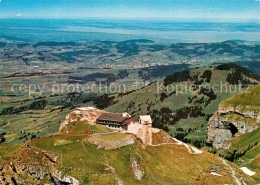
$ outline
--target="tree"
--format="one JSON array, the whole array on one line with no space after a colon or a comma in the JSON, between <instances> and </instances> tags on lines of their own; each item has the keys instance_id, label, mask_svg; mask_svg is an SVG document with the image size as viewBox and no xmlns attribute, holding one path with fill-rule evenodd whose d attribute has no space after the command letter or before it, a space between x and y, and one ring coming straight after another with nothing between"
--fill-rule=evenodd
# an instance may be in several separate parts
<instances>
[{"instance_id":1,"label":"tree","mask_svg":"<svg viewBox=\"0 0 260 185\"><path fill-rule=\"evenodd\" d=\"M209 70L205 70L202 76L202 78L206 78L206 82L208 82L209 83L211 78L212 72Z\"/></svg>"}]
</instances>

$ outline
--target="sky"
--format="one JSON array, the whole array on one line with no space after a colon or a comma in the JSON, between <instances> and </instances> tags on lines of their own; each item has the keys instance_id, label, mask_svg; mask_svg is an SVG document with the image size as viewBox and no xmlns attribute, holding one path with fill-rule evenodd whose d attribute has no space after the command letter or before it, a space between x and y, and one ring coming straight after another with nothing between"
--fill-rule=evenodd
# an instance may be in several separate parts
<instances>
[{"instance_id":1,"label":"sky","mask_svg":"<svg viewBox=\"0 0 260 185\"><path fill-rule=\"evenodd\" d=\"M94 18L124 18L137 19L146 18L161 19L182 18L195 19L199 18L220 19L260 19L260 0L0 0L0 19L13 18L24 18L37 19L41 18L45 19L56 19L63 18L61 19Z\"/></svg>"}]
</instances>

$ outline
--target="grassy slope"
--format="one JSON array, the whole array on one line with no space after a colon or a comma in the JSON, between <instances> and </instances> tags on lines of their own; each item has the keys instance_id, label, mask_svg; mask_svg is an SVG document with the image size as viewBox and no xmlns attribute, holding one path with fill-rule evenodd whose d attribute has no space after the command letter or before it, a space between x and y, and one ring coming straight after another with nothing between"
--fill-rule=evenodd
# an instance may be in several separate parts
<instances>
[{"instance_id":1,"label":"grassy slope","mask_svg":"<svg viewBox=\"0 0 260 185\"><path fill-rule=\"evenodd\" d=\"M212 154L205 152L199 155L190 155L185 147L172 144L167 145L143 147L139 140L136 139L135 144L126 146L119 149L109 150L97 149L96 145L89 144L86 140L89 136L83 133L88 133L93 127L85 123L80 122L79 121L69 133L60 133L60 134L36 140L31 143L32 149L38 151L40 149L51 153L55 152L61 154L62 160L58 162L58 166L62 166L61 170L65 173L73 176L80 180L81 183L86 184L116 184L115 175L111 170L107 170L107 164L115 169L115 172L120 180L125 184L168 184L174 182L174 183L187 184L193 183L198 184L230 184L234 183L234 180L228 172L228 171L222 163L220 159ZM141 182L135 179L131 168L130 157L134 157L137 162L142 170L146 172ZM12 155L15 156L22 152L28 163L32 163L32 161L36 160L40 155L35 156L28 152L32 150L27 150L19 149L21 150ZM224 175L221 177L212 176L207 169L215 165L220 166L220 171L217 173ZM153 138L153 142L157 144L161 143L163 138L168 134L162 131ZM54 145L57 141L66 140L71 142L66 142L62 145ZM236 175L238 176L242 175L241 171L236 170ZM100 128L94 128L101 132L103 126L97 126ZM254 182L251 178L246 177L249 182ZM109 140L110 136L105 138ZM111 142L113 142L113 136Z\"/></svg>"},{"instance_id":2,"label":"grassy slope","mask_svg":"<svg viewBox=\"0 0 260 185\"><path fill-rule=\"evenodd\" d=\"M235 149L238 153L242 153L246 151L247 152L234 163L238 164L240 166L245 166L254 171L258 173L254 178L260 182L260 127L258 129L235 138L230 142L232 143L231 148L227 151L233 153ZM244 111L249 110L258 111L260 107L260 84L251 88L246 92L238 94L222 102L220 106L235 107L240 107ZM246 121L249 125L260 126L260 123L257 123L255 119L245 118L239 115L234 115L224 115L232 121Z\"/></svg>"},{"instance_id":3,"label":"grassy slope","mask_svg":"<svg viewBox=\"0 0 260 185\"><path fill-rule=\"evenodd\" d=\"M150 112L154 109L159 109L163 107L168 107L173 110L179 109L185 106L190 106L195 105L194 102L199 99L203 96L197 92L185 92L184 88L184 93L174 94L168 97L162 102L160 100L160 94L162 91L157 92L158 87L164 82L161 80L146 87L142 89L115 99L118 102L111 106L105 110L112 112L117 112L128 111L134 118L135 121L138 115L145 114L149 113L148 104L150 105ZM187 137L192 140L197 139L206 141L206 118L189 118L180 120L177 124L169 126L170 132L173 136L177 133L176 129L180 127L187 129L190 128L196 128L193 132L188 134ZM228 75L229 71L217 70L213 68L205 67L191 70L191 74L197 74L201 75L206 70L211 70L212 72L211 80L209 84L212 85L221 83L225 84L227 73ZM202 104L203 112L207 115L213 114L217 110L219 103L227 98L231 97L235 93L226 92L225 88L222 93L220 92L215 93L218 97L210 103L206 108ZM196 95L198 96L190 104L188 99ZM185 86L190 84L190 82L179 83ZM201 85L205 85L209 83L204 83ZM178 84L177 82L172 85ZM165 87L162 88L165 90Z\"/></svg>"},{"instance_id":4,"label":"grassy slope","mask_svg":"<svg viewBox=\"0 0 260 185\"><path fill-rule=\"evenodd\" d=\"M260 84L257 85L251 88L246 92L244 93L240 93L235 96L232 97L226 100L221 103L221 106L228 107L228 106L235 107L239 106L243 110L247 110L260 111Z\"/></svg>"},{"instance_id":5,"label":"grassy slope","mask_svg":"<svg viewBox=\"0 0 260 185\"><path fill-rule=\"evenodd\" d=\"M144 154L144 159L147 165L145 168L152 178L154 178L161 183L168 184L172 182L171 178L175 180L173 181L178 184L188 184L192 183L207 184L215 184L232 183L233 179L230 177L226 171L222 171L219 173L225 176L218 178L213 176L208 173L205 169L210 168L213 164L218 165L223 167L220 160L213 157L213 155L206 153L199 155L191 155L187 152L185 148L179 146L173 145L164 145L166 146L154 147L147 147L147 148ZM167 157L164 155L167 154Z\"/></svg>"},{"instance_id":6,"label":"grassy slope","mask_svg":"<svg viewBox=\"0 0 260 185\"><path fill-rule=\"evenodd\" d=\"M8 145L10 144L1 144L0 147L0 164L5 163L3 162L7 161L8 157L14 153L15 151L19 149L20 145L16 144Z\"/></svg>"},{"instance_id":7,"label":"grassy slope","mask_svg":"<svg viewBox=\"0 0 260 185\"><path fill-rule=\"evenodd\" d=\"M22 112L15 115L0 115L0 133L5 132L7 133L6 138L6 143L21 143L25 141L25 134L28 139L32 137L28 134L36 134L36 136L43 136L54 133L58 130L60 123L70 111L69 109L64 109L61 113L58 109L54 111L32 110ZM194 101L195 101L203 97L196 92L190 92L176 95L174 94L165 99L163 102L160 102L160 94L157 94L157 84L155 83L150 86L132 93L121 98L116 98L117 103L106 110L113 112L121 112L127 110L134 116L135 120L139 114L148 114L147 104L151 104L151 110L155 109L159 109L163 107L168 107L174 110L187 106L194 105ZM12 106L17 107L23 105L28 105L36 100L32 97L28 98L27 93L22 96L10 97L5 96L0 99L5 101L1 105L1 109ZM201 68L192 70L193 74L202 74L204 70L208 69L213 72L210 83L211 84L219 83L221 81L225 81L228 71L219 71L212 68ZM208 115L214 113L218 105L221 101L230 97L233 93L216 93L218 97L207 106L204 110L205 114ZM206 119L196 122L197 128L194 132L196 133L189 133L187 137L192 140L195 139L206 140L205 132L207 127L202 127ZM19 83L18 80L32 80L36 83L44 84L48 87L47 83L51 82L52 84L54 79L48 79L45 75L41 79L37 79L37 77L18 77L11 83ZM45 96L49 103L60 101L67 96L60 94L62 95L53 97ZM134 81L137 77L138 70L129 70L129 78ZM177 134L176 129L180 126L177 124L170 127L172 135ZM188 99L195 95L199 96L193 100L193 103L188 103ZM65 83L63 76L56 83ZM193 119L188 118L186 122L192 125ZM134 102L133 108L128 109L130 102ZM91 102L87 102L86 104L91 104ZM157 83L161 84L162 80ZM118 72L118 68L117 70L112 72ZM57 76L53 77L57 79ZM103 72L108 72L104 70Z\"/></svg>"},{"instance_id":8,"label":"grassy slope","mask_svg":"<svg viewBox=\"0 0 260 185\"><path fill-rule=\"evenodd\" d=\"M247 133L236 138L231 141L232 145L230 149L226 151L233 153L235 149L237 152L235 153L242 153L246 151L247 152L234 162L234 163L241 167L245 166L252 170L253 171L257 173L253 177L258 183L260 180L260 130L259 128L253 132Z\"/></svg>"},{"instance_id":9,"label":"grassy slope","mask_svg":"<svg viewBox=\"0 0 260 185\"><path fill-rule=\"evenodd\" d=\"M66 87L61 87L61 85L67 84L69 75L82 77L92 73L111 73L117 75L121 69L120 68L112 69L79 69L73 68L73 74L54 74L39 76L16 77L0 78L0 81L3 86L3 90L0 90L0 113L4 108L13 107L29 106L32 102L41 100L37 98L47 99L48 104L60 102L58 101L64 102L68 92ZM34 133L37 137L45 136L51 134L56 133L59 128L61 121L65 119L65 116L72 110L68 109L63 109L61 112L61 107L55 111L33 110L23 111L23 112L11 115L0 115L0 134L4 132L6 133L6 143L22 143L26 140L25 135L29 140ZM157 67L143 68L139 68L128 70L128 77L122 78L116 80L117 83L126 85L128 89L132 89L135 81L139 81L142 86L143 78L137 72L155 69L156 73L151 73L151 79L155 80L163 77L170 73L171 69L176 71L189 68L189 65L179 65L183 67L175 69L175 65L170 65L167 73L161 73L157 71ZM35 93L33 87L31 96L29 96L27 88L23 93L12 93L12 84L35 84L39 85ZM59 96L48 96L53 93L51 91L54 84L60 84L60 89ZM39 87L44 90L40 97ZM99 92L99 87L94 88L94 92ZM87 102L82 105L91 105L93 102ZM13 89L18 92L20 89ZM58 90L56 86L53 89ZM65 70L63 68L59 70ZM81 106L78 103L77 106ZM14 96L7 96L12 95Z\"/></svg>"},{"instance_id":10,"label":"grassy slope","mask_svg":"<svg viewBox=\"0 0 260 185\"><path fill-rule=\"evenodd\" d=\"M7 124L0 128L0 132L6 132L5 139L6 137L6 143L12 144L13 143L21 143L25 141L24 135L25 136L26 135L28 139L30 139L32 134L36 134L38 138L39 137L40 137L55 133L58 131L60 124L65 118L68 113L72 111L68 109L66 109L61 112L60 110L50 111L40 110L36 110L23 112L14 116L15 115L8 115L0 116L2 121L3 122L7 123ZM19 140L20 137L24 137L20 139Z\"/></svg>"}]
</instances>

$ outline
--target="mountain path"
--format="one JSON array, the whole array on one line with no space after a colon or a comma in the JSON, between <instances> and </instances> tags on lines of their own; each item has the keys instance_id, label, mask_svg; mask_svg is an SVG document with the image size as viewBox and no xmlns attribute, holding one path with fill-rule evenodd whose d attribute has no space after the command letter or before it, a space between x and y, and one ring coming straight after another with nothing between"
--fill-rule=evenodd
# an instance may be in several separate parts
<instances>
[{"instance_id":1,"label":"mountain path","mask_svg":"<svg viewBox=\"0 0 260 185\"><path fill-rule=\"evenodd\" d=\"M92 155L90 155L85 146L85 138L81 140L81 145L85 153L89 155L92 159L94 159Z\"/></svg>"},{"instance_id":2,"label":"mountain path","mask_svg":"<svg viewBox=\"0 0 260 185\"><path fill-rule=\"evenodd\" d=\"M149 146L155 146L153 147L164 145L181 145L185 146L190 154L200 154L204 152L200 150L187 144L180 141L175 138L172 139L177 143L162 143L154 145L155 144L149 144Z\"/></svg>"},{"instance_id":3,"label":"mountain path","mask_svg":"<svg viewBox=\"0 0 260 185\"><path fill-rule=\"evenodd\" d=\"M233 178L237 184L237 185L241 185L241 183L235 175L235 172L232 168L224 159L220 158L223 164L229 168L231 172L231 174Z\"/></svg>"},{"instance_id":4,"label":"mountain path","mask_svg":"<svg viewBox=\"0 0 260 185\"><path fill-rule=\"evenodd\" d=\"M255 158L251 159L247 162L240 165L239 167L241 167L246 165L250 163L256 159L256 156Z\"/></svg>"}]
</instances>

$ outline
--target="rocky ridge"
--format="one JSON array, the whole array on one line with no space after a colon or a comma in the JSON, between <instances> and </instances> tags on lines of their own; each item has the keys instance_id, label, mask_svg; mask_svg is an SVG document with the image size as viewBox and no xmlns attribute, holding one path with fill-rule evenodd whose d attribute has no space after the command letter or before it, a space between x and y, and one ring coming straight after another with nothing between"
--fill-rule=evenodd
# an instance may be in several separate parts
<instances>
[{"instance_id":1,"label":"rocky ridge","mask_svg":"<svg viewBox=\"0 0 260 185\"><path fill-rule=\"evenodd\" d=\"M12 161L0 165L0 184L26 184L30 185L37 184L41 184L42 182L46 182L46 184L51 184L49 183L56 185L63 184L80 185L79 181L75 178L71 176L67 175L62 175L62 172L58 170L58 160L57 162L58 157L56 155L48 154L43 151L36 151L38 152L33 151L29 148L23 147L20 152L16 155L15 160L13 157ZM23 160L21 154L25 154L23 153L28 153L32 154L31 158L36 158L39 160L34 163L30 162L28 163L29 160Z\"/></svg>"},{"instance_id":2,"label":"rocky ridge","mask_svg":"<svg viewBox=\"0 0 260 185\"><path fill-rule=\"evenodd\" d=\"M260 118L260 112L258 109L258 98L260 98L258 90L260 86L258 85L253 88L247 92L243 92L236 95L227 100L223 101L219 106L218 109L209 120L207 129L208 133L207 144L212 146L216 149L229 149L231 145L229 141L236 137L246 133L251 132L259 128ZM236 104L235 100L240 98L241 99L246 99L243 105L239 104L240 103ZM254 97L257 101L254 103Z\"/></svg>"}]
</instances>

